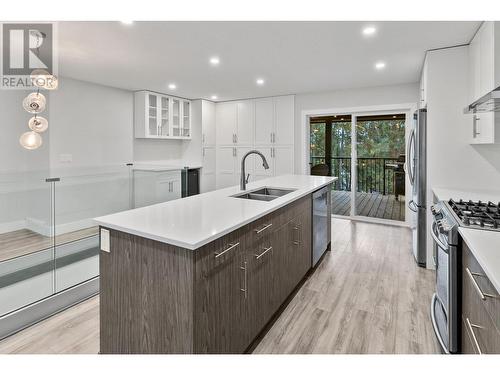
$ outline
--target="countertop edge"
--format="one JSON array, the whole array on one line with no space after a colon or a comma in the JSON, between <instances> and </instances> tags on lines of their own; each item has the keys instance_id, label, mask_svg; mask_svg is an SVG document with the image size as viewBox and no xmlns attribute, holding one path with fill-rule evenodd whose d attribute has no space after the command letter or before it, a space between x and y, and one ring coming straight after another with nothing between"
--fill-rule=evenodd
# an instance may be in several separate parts
<instances>
[{"instance_id":1,"label":"countertop edge","mask_svg":"<svg viewBox=\"0 0 500 375\"><path fill-rule=\"evenodd\" d=\"M309 194L335 182L339 177L332 177L334 178L330 181L320 184L312 189L308 189L298 195L296 195L278 205L263 211L257 215L241 222L203 240L196 243L188 243L151 234L142 232L129 228L125 228L121 226L112 224L99 220L99 218L94 218L93 221L98 225L102 227L130 234L149 239L164 243L182 248L193 251L215 240L260 218L285 206Z\"/></svg>"},{"instance_id":2,"label":"countertop edge","mask_svg":"<svg viewBox=\"0 0 500 375\"><path fill-rule=\"evenodd\" d=\"M478 231L478 229L471 229L459 227L459 233L461 234L461 238L463 239L481 267L484 271L486 275L495 288L500 295L500 273L492 272L491 268L488 266L488 262L485 261L484 257L481 253L481 251L475 248L477 244L472 243L472 242L468 236L468 231ZM498 235L500 239L500 234L498 234Z\"/></svg>"}]
</instances>

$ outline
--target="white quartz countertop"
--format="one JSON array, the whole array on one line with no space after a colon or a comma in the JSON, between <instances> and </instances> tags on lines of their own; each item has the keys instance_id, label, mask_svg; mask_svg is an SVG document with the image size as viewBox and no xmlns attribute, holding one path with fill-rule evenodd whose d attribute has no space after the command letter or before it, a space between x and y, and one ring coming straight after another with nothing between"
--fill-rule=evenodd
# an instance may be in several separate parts
<instances>
[{"instance_id":1,"label":"white quartz countertop","mask_svg":"<svg viewBox=\"0 0 500 375\"><path fill-rule=\"evenodd\" d=\"M173 165L135 165L131 168L135 171L159 172L174 171L181 170L185 169L185 166ZM189 168L187 169L198 169L202 167L198 165L191 166L191 165L187 167Z\"/></svg>"},{"instance_id":2,"label":"white quartz countertop","mask_svg":"<svg viewBox=\"0 0 500 375\"><path fill-rule=\"evenodd\" d=\"M241 192L239 186L235 186L202 194L96 218L94 220L98 225L192 250L196 249L279 208L335 181L337 177L331 177L300 175L285 175L252 182L247 185L247 192L262 187L271 187L297 190L268 202L231 197Z\"/></svg>"},{"instance_id":3,"label":"white quartz countertop","mask_svg":"<svg viewBox=\"0 0 500 375\"><path fill-rule=\"evenodd\" d=\"M460 227L459 232L463 239L468 246L489 279L496 289L499 294L500 292L500 232L467 228Z\"/></svg>"},{"instance_id":4,"label":"white quartz countertop","mask_svg":"<svg viewBox=\"0 0 500 375\"><path fill-rule=\"evenodd\" d=\"M484 202L492 201L492 202L496 203L500 202L500 190L496 190L464 189L458 189L438 187L434 187L432 190L435 196L440 200L446 201L450 199L457 200L461 199L477 201L480 200Z\"/></svg>"}]
</instances>

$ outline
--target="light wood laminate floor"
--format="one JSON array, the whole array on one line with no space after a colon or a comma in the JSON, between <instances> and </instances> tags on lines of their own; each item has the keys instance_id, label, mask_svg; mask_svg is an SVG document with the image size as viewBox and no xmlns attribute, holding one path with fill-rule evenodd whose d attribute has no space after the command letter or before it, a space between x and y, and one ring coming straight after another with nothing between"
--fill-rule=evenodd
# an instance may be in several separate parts
<instances>
[{"instance_id":1,"label":"light wood laminate floor","mask_svg":"<svg viewBox=\"0 0 500 375\"><path fill-rule=\"evenodd\" d=\"M432 330L429 314L430 301L434 285L434 272L417 267L410 254L411 238L410 231L406 228L334 219L332 223L332 252L327 254L317 269L304 284L256 348L253 353L438 353L439 349ZM97 353L99 348L98 315L98 297L94 297L0 342L0 353Z\"/></svg>"},{"instance_id":2,"label":"light wood laminate floor","mask_svg":"<svg viewBox=\"0 0 500 375\"><path fill-rule=\"evenodd\" d=\"M0 234L0 261L3 261L33 253L39 251L52 248L53 244L60 245L96 235L98 234L98 226L91 227L58 235L54 239L40 234L27 229L23 229L15 231Z\"/></svg>"}]
</instances>

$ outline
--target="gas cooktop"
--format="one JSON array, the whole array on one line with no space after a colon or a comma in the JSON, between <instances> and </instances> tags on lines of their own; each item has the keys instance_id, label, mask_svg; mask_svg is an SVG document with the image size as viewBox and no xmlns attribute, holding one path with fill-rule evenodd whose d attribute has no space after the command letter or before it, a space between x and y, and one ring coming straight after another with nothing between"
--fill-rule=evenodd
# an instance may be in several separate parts
<instances>
[{"instance_id":1,"label":"gas cooktop","mask_svg":"<svg viewBox=\"0 0 500 375\"><path fill-rule=\"evenodd\" d=\"M458 202L452 199L447 202L451 209L457 217L461 226L482 229L496 230L500 232L500 203L476 201L465 201L461 199Z\"/></svg>"}]
</instances>

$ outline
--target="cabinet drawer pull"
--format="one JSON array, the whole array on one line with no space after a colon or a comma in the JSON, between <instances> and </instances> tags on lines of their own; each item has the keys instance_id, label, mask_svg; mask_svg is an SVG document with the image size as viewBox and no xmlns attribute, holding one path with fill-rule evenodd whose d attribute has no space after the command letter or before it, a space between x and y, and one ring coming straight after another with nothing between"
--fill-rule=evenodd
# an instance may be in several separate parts
<instances>
[{"instance_id":1,"label":"cabinet drawer pull","mask_svg":"<svg viewBox=\"0 0 500 375\"><path fill-rule=\"evenodd\" d=\"M265 247L263 252L259 254L255 254L256 259L259 259L260 258L268 252L274 248L271 246L267 248L266 249Z\"/></svg>"},{"instance_id":2,"label":"cabinet drawer pull","mask_svg":"<svg viewBox=\"0 0 500 375\"><path fill-rule=\"evenodd\" d=\"M223 251L219 253L216 252L215 254L215 258L217 258L221 256L231 250L237 247L240 243L238 242L234 244L229 244L230 246L226 249Z\"/></svg>"},{"instance_id":3,"label":"cabinet drawer pull","mask_svg":"<svg viewBox=\"0 0 500 375\"><path fill-rule=\"evenodd\" d=\"M495 298L495 296L487 293L484 293L481 289L474 277L475 276L484 277L482 276L485 276L478 273L472 273L468 267L466 267L466 272L474 287L476 291L479 295L482 300L486 300L486 297L493 298Z\"/></svg>"},{"instance_id":4,"label":"cabinet drawer pull","mask_svg":"<svg viewBox=\"0 0 500 375\"><path fill-rule=\"evenodd\" d=\"M466 322L473 339L475 347L476 347L478 354L483 354L478 342L477 338L474 331L474 328L482 329L483 327L471 323L469 319L470 318L466 318Z\"/></svg>"},{"instance_id":5,"label":"cabinet drawer pull","mask_svg":"<svg viewBox=\"0 0 500 375\"><path fill-rule=\"evenodd\" d=\"M240 270L243 270L244 272L244 288L240 288L240 291L243 292L244 292L245 300L247 297L247 262L244 262L244 267L240 266Z\"/></svg>"},{"instance_id":6,"label":"cabinet drawer pull","mask_svg":"<svg viewBox=\"0 0 500 375\"><path fill-rule=\"evenodd\" d=\"M260 229L255 230L255 233L258 234L259 234L269 228L272 227L273 224L271 223L266 225Z\"/></svg>"},{"instance_id":7,"label":"cabinet drawer pull","mask_svg":"<svg viewBox=\"0 0 500 375\"><path fill-rule=\"evenodd\" d=\"M300 245L300 227L298 226L294 226L293 229L298 232L297 238L298 238L297 240L293 240L293 244L296 245Z\"/></svg>"}]
</instances>

